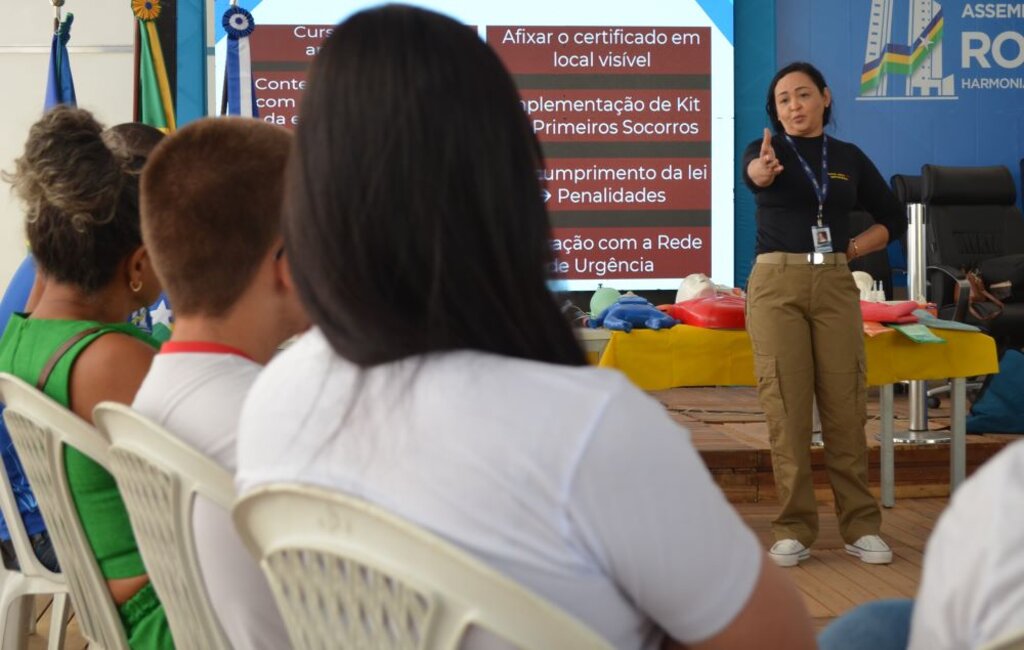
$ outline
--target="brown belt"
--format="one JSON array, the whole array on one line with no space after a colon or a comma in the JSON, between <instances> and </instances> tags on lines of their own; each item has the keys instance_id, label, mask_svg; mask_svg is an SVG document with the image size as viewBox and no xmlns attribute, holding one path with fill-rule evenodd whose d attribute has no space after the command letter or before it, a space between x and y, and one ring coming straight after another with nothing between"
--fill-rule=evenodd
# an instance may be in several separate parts
<instances>
[{"instance_id":1,"label":"brown belt","mask_svg":"<svg viewBox=\"0 0 1024 650\"><path fill-rule=\"evenodd\" d=\"M756 260L757 263L788 265L826 265L835 266L844 265L848 262L845 253L797 253L771 252L757 255Z\"/></svg>"}]
</instances>

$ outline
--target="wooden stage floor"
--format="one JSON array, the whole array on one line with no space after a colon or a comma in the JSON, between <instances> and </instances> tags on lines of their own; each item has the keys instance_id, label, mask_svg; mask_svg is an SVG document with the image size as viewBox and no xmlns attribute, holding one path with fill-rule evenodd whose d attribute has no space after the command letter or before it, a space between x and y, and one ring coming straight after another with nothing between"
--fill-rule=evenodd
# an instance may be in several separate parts
<instances>
[{"instance_id":1,"label":"wooden stage floor","mask_svg":"<svg viewBox=\"0 0 1024 650\"><path fill-rule=\"evenodd\" d=\"M894 509L883 509L882 535L893 550L894 558L891 565L868 565L845 552L843 541L839 535L837 521L830 505L819 505L820 529L818 539L811 549L811 558L794 567L785 569L785 575L793 580L803 596L806 607L818 630L822 629L837 616L862 603L885 598L914 598L919 584L923 562L923 553L927 539L947 502L946 498L899 498ZM777 508L774 503L741 503L734 505L761 540L766 550L774 542L769 526Z\"/></svg>"},{"instance_id":2,"label":"wooden stage floor","mask_svg":"<svg viewBox=\"0 0 1024 650\"><path fill-rule=\"evenodd\" d=\"M812 450L816 491L819 503L820 533L809 560L785 571L802 593L809 612L819 630L837 616L859 604L883 598L914 597L919 583L925 545L939 515L949 501L949 445L897 445L895 450L896 508L883 509L882 535L894 550L894 562L886 566L870 566L845 552L833 511L832 496L824 469L822 448ZM653 393L675 419L691 431L694 443L718 484L767 549L773 542L770 524L777 510L766 424L753 387L681 388ZM968 475L1008 444L1021 438L1013 434L968 435L967 457ZM869 478L877 497L879 481L879 444L875 438L880 428L877 390L869 392L867 435L870 455ZM929 410L929 429L949 428L949 411L947 399L940 408ZM908 429L908 408L906 395L895 395L896 432Z\"/></svg>"},{"instance_id":3,"label":"wooden stage floor","mask_svg":"<svg viewBox=\"0 0 1024 650\"><path fill-rule=\"evenodd\" d=\"M674 419L691 431L693 442L719 485L732 503L758 503L775 499L767 426L756 397L756 389L749 387L711 387L705 388L678 388L652 393L666 408ZM897 499L911 497L946 497L949 492L949 446L945 444L929 445L895 445L895 478ZM967 435L967 469L968 475L989 458L1020 436L1004 434ZM879 484L879 444L875 437L880 429L878 396L876 390L869 392L866 433L869 450L869 480L877 494ZM832 497L824 467L824 451L820 447L811 450L816 492L820 502L831 502ZM941 408L929 410L929 429L949 429L948 400L944 400ZM895 395L895 431L908 429L908 408L906 395Z\"/></svg>"}]
</instances>

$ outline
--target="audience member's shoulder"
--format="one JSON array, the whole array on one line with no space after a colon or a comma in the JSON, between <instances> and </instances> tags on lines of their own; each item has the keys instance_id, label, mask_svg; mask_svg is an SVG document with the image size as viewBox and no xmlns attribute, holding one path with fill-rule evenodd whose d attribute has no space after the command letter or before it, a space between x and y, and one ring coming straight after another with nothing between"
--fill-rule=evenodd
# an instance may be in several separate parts
<instances>
[{"instance_id":1,"label":"audience member's shoulder","mask_svg":"<svg viewBox=\"0 0 1024 650\"><path fill-rule=\"evenodd\" d=\"M964 485L954 498L960 501L966 501L977 492L983 492L991 496L999 495L1008 498L1024 498L1024 449L1024 440L1020 440L1006 447L977 471Z\"/></svg>"},{"instance_id":2,"label":"audience member's shoulder","mask_svg":"<svg viewBox=\"0 0 1024 650\"><path fill-rule=\"evenodd\" d=\"M557 395L569 400L586 397L586 403L615 400L624 395L641 394L620 372L588 366L566 366L521 359L474 351L458 351L433 355L421 364L412 359L372 369L373 373L398 379L414 368L420 379L438 386L454 387L469 394L506 391L510 399L518 396L525 399L540 394ZM321 331L314 326L273 359L259 377L250 396L253 403L259 402L259 394L280 396L298 391L305 393L312 384L342 385L354 379L357 369L336 354Z\"/></svg>"},{"instance_id":3,"label":"audience member's shoulder","mask_svg":"<svg viewBox=\"0 0 1024 650\"><path fill-rule=\"evenodd\" d=\"M267 371L272 369L276 372L285 372L314 363L321 362L325 364L334 356L334 352L318 327L312 327L294 339L288 346L273 357L267 367Z\"/></svg>"},{"instance_id":4,"label":"audience member's shoulder","mask_svg":"<svg viewBox=\"0 0 1024 650\"><path fill-rule=\"evenodd\" d=\"M258 376L251 389L249 402L259 404L262 396L269 395L279 396L293 392L306 390L310 381L316 381L327 374L337 357L318 328L313 327L293 341L287 348L276 354Z\"/></svg>"},{"instance_id":5,"label":"audience member's shoulder","mask_svg":"<svg viewBox=\"0 0 1024 650\"><path fill-rule=\"evenodd\" d=\"M998 525L1007 516L1014 520L1018 519L1019 505L1024 497L1024 440L1012 444L988 461L965 482L951 498L949 506L944 512L929 543L930 548L941 540L948 542L968 537L974 544L978 529ZM1018 526L1016 530L1024 532L1024 526Z\"/></svg>"},{"instance_id":6,"label":"audience member's shoulder","mask_svg":"<svg viewBox=\"0 0 1024 650\"><path fill-rule=\"evenodd\" d=\"M554 411L588 414L580 422L589 422L591 426L596 426L614 414L625 411L641 413L663 412L662 407L652 398L640 390L618 371L590 366L568 366L479 353L459 353L466 361L453 364L446 369L444 378L439 383L456 388L461 394L476 395L481 404L494 395L501 395L501 404L545 419Z\"/></svg>"},{"instance_id":7,"label":"audience member's shoulder","mask_svg":"<svg viewBox=\"0 0 1024 650\"><path fill-rule=\"evenodd\" d=\"M112 332L101 336L90 343L75 360L70 378L69 389L72 410L82 418L91 421L92 409L98 402L110 400L130 405L151 366L156 351L154 347L126 333Z\"/></svg>"},{"instance_id":8,"label":"audience member's shoulder","mask_svg":"<svg viewBox=\"0 0 1024 650\"><path fill-rule=\"evenodd\" d=\"M468 370L473 374L494 376L495 371L502 377L509 377L518 382L530 382L549 390L573 392L584 392L596 394L610 394L633 390L637 390L620 372L591 366L569 366L476 352L463 352L452 355L451 364L461 372Z\"/></svg>"},{"instance_id":9,"label":"audience member's shoulder","mask_svg":"<svg viewBox=\"0 0 1024 650\"><path fill-rule=\"evenodd\" d=\"M144 363L147 367L157 352L156 348L129 334L115 331L100 336L87 346L76 362L76 367L95 366L105 372L113 367L121 367L135 363Z\"/></svg>"}]
</instances>

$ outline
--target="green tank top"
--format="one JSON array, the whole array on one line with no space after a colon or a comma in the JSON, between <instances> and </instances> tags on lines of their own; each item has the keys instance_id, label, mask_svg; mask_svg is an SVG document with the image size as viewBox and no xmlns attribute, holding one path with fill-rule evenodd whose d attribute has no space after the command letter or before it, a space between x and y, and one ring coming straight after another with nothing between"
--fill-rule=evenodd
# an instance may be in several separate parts
<instances>
[{"instance_id":1,"label":"green tank top","mask_svg":"<svg viewBox=\"0 0 1024 650\"><path fill-rule=\"evenodd\" d=\"M67 447L65 451L66 472L70 490L85 533L101 571L106 579L128 578L146 573L131 527L129 517L112 475L95 462L73 448ZM30 319L21 314L13 314L0 341L0 372L8 372L35 386L43 367L61 345L77 333L93 327L101 327L99 331L85 337L70 349L55 366L44 388L46 394L65 407L69 406L69 381L72 367L79 354L100 336L113 332L129 335L157 348L157 342L130 323L110 324L87 321L49 319Z\"/></svg>"}]
</instances>

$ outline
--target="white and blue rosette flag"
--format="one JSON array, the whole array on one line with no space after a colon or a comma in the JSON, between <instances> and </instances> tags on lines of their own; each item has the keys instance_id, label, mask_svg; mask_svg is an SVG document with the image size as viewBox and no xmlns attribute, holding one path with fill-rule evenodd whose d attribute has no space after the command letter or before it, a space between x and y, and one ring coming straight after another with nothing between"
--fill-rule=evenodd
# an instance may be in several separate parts
<instances>
[{"instance_id":1,"label":"white and blue rosette flag","mask_svg":"<svg viewBox=\"0 0 1024 650\"><path fill-rule=\"evenodd\" d=\"M236 5L232 5L224 14L222 22L227 38L227 56L225 78L226 115L249 117L258 117L254 83L252 71L249 37L255 27L254 19L250 12Z\"/></svg>"}]
</instances>

